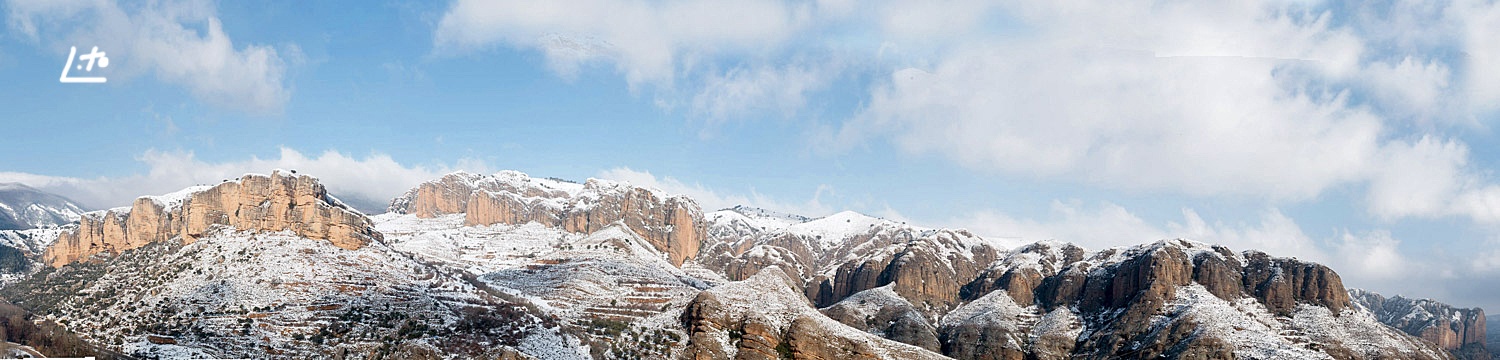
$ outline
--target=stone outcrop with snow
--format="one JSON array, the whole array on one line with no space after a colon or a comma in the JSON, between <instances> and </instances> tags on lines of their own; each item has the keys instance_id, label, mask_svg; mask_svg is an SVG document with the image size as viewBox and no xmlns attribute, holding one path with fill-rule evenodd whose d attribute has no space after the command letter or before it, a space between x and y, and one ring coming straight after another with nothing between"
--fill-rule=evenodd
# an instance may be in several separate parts
<instances>
[{"instance_id":1,"label":"stone outcrop with snow","mask_svg":"<svg viewBox=\"0 0 1500 360\"><path fill-rule=\"evenodd\" d=\"M1458 308L1429 299L1412 299L1400 295L1388 298L1374 292L1358 289L1350 289L1349 294L1357 304L1373 313L1381 322L1412 335L1434 343L1462 359L1491 359L1486 342L1487 330L1485 311L1478 308Z\"/></svg>"},{"instance_id":2,"label":"stone outcrop with snow","mask_svg":"<svg viewBox=\"0 0 1500 360\"><path fill-rule=\"evenodd\" d=\"M884 339L822 316L794 287L796 282L778 268L772 267L760 272L744 280L719 286L698 294L683 313L682 320L689 334L687 354L692 358L711 359L927 359L943 359L942 355L922 348Z\"/></svg>"},{"instance_id":3,"label":"stone outcrop with snow","mask_svg":"<svg viewBox=\"0 0 1500 360\"><path fill-rule=\"evenodd\" d=\"M675 266L697 255L705 230L700 208L695 201L686 197L661 194L653 190L605 180L591 179L582 184L552 179L536 179L516 171L506 171L491 175L481 175L458 172L420 185L392 201L390 212L401 214L413 214L420 218L431 218L446 214L465 214L465 225L521 224L534 222L576 233L593 233L620 221L668 256Z\"/></svg>"},{"instance_id":4,"label":"stone outcrop with snow","mask_svg":"<svg viewBox=\"0 0 1500 360\"><path fill-rule=\"evenodd\" d=\"M55 267L82 260L99 253L115 254L156 242L174 240L190 243L222 225L241 230L274 232L286 230L305 238L328 241L342 249L357 249L381 237L369 219L330 196L315 177L275 172L270 175L248 174L239 179L212 186L193 187L166 196L148 196L139 198L129 207L87 213L82 216L77 227L64 231L42 256L44 262Z\"/></svg>"},{"instance_id":5,"label":"stone outcrop with snow","mask_svg":"<svg viewBox=\"0 0 1500 360\"><path fill-rule=\"evenodd\" d=\"M9 296L40 312L82 325L86 335L127 340L112 349L163 348L130 340L168 337L208 355L244 355L267 349L300 355L341 356L347 350L398 357L638 358L957 359L1177 358L1444 359L1459 355L1484 330L1482 315L1346 290L1337 272L1320 264L1177 239L1093 251L1057 241L1004 245L959 229L929 229L847 211L815 219L740 206L703 215L692 199L600 179L576 183L508 171L490 175L455 173L417 186L391 202L390 213L367 218L339 203L310 178L273 173L136 201L131 207L85 214L78 225L4 237L27 249L52 244L41 257L54 266L7 277ZM256 350L247 339L263 336L285 345ZM171 319L115 324L112 319ZM112 300L120 294L147 306ZM397 347L381 346L384 339L401 339ZM143 332L144 325L170 334Z\"/></svg>"}]
</instances>

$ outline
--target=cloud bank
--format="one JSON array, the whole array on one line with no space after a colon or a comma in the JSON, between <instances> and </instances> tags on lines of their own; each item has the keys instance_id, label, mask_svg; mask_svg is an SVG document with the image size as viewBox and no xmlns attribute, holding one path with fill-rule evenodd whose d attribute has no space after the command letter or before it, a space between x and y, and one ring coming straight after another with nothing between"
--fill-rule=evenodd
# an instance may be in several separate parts
<instances>
[{"instance_id":1,"label":"cloud bank","mask_svg":"<svg viewBox=\"0 0 1500 360\"><path fill-rule=\"evenodd\" d=\"M451 165L404 165L384 154L371 154L361 158L333 151L310 156L289 148L282 148L277 159L263 159L256 157L238 161L210 162L196 158L192 152L147 151L137 159L147 168L144 173L112 177L85 178L61 177L0 171L0 182L20 182L42 190L63 195L90 208L100 209L128 205L138 196L166 194L194 185L212 185L250 173L268 174L275 169L293 170L316 177L335 195L365 212L382 212L388 201L420 183L460 169L476 172L490 172L490 168L480 161L463 160Z\"/></svg>"},{"instance_id":2,"label":"cloud bank","mask_svg":"<svg viewBox=\"0 0 1500 360\"><path fill-rule=\"evenodd\" d=\"M5 3L9 28L26 36L44 48L57 50L64 54L70 45L83 49L98 45L111 59L111 75L121 81L146 73L152 73L162 82L182 86L195 97L212 105L255 113L278 113L289 100L291 91L285 79L289 53L292 59L300 58L300 50L293 45L280 50L264 45L237 45L223 29L213 3L205 1L169 1L122 4L116 1L83 1L13 0Z\"/></svg>"}]
</instances>

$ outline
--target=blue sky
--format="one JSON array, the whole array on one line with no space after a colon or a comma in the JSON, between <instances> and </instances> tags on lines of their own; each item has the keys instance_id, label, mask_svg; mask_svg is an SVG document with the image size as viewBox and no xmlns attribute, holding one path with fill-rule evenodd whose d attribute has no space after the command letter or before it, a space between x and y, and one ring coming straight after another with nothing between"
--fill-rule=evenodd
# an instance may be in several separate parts
<instances>
[{"instance_id":1,"label":"blue sky","mask_svg":"<svg viewBox=\"0 0 1500 360\"><path fill-rule=\"evenodd\" d=\"M1349 286L1439 299L1464 306L1500 307L1500 191L1494 172L1500 147L1492 128L1500 109L1500 4L1484 1L1280 1L1221 4L1139 1L1093 4L993 1L609 1L459 2L218 2L8 1L0 42L0 104L6 141L0 141L0 181L23 181L98 208L124 205L133 197L280 167L320 176L341 198L377 205L421 181L458 169L480 172L515 169L537 176L616 179L694 196L707 208L746 204L817 216L848 209L929 226L964 227L1007 242L1056 238L1098 249L1176 236L1319 261L1336 268ZM99 46L113 62L90 73L110 78L107 84L62 84L56 80L70 46Z\"/></svg>"}]
</instances>

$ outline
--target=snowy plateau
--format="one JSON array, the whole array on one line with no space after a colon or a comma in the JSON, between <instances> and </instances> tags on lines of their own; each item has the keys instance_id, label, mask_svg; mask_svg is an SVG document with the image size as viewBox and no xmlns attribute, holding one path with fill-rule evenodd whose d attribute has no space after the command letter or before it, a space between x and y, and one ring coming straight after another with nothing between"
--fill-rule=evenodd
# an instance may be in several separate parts
<instances>
[{"instance_id":1,"label":"snowy plateau","mask_svg":"<svg viewBox=\"0 0 1500 360\"><path fill-rule=\"evenodd\" d=\"M575 182L508 171L490 175L458 173L431 180L394 199L386 214L362 215L326 192L314 177L275 172L138 200L135 206L88 213L65 199L14 185L0 189L27 193L0 197L0 220L26 223L0 232L0 287L7 339L53 356L96 356L101 358L562 359L961 359L1175 358L1220 359L1488 359L1483 311L1345 288L1333 268L1271 254L1179 239L1142 239L1141 245L1093 250L1057 241L1017 244L986 239L962 229L930 229L848 211L815 218L747 207L705 211L691 198L599 179Z\"/></svg>"}]
</instances>

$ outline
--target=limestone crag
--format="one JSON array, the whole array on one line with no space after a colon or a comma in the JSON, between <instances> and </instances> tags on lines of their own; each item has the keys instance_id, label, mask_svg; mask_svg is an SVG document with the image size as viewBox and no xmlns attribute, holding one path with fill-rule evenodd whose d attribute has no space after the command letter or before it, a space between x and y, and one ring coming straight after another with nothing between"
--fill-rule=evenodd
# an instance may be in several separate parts
<instances>
[{"instance_id":1,"label":"limestone crag","mask_svg":"<svg viewBox=\"0 0 1500 360\"><path fill-rule=\"evenodd\" d=\"M288 231L305 238L328 241L341 248L354 250L381 238L369 219L330 196L315 177L287 174L275 170L271 175L248 174L235 181L228 181L212 187L194 187L167 196L151 196L139 198L129 207L89 213L82 216L76 228L62 233L54 244L44 252L43 261L57 268L101 253L115 254L156 242L177 239L188 244L219 226L255 231Z\"/></svg>"},{"instance_id":2,"label":"limestone crag","mask_svg":"<svg viewBox=\"0 0 1500 360\"><path fill-rule=\"evenodd\" d=\"M909 302L890 289L891 285L862 291L833 305L819 310L829 317L846 325L875 334L882 334L885 338L935 351L941 350L935 328L925 320L925 315Z\"/></svg>"},{"instance_id":3,"label":"limestone crag","mask_svg":"<svg viewBox=\"0 0 1500 360\"><path fill-rule=\"evenodd\" d=\"M1380 333L1380 324L1359 319L1369 315L1354 307L1337 274L1323 265L1249 251L1237 254L1224 247L1181 240L1166 240L1134 247L1109 249L1089 254L1071 244L1039 242L1016 249L964 287L963 296L972 301L946 315L939 329L944 353L962 359L1085 358L1243 358L1229 333L1260 332L1274 337L1321 331L1338 326L1293 324L1257 329L1250 325L1232 325L1230 330L1202 330L1204 322L1229 321L1212 312L1250 301L1264 307L1262 318L1320 319L1339 323L1357 333L1375 333L1383 342L1347 338L1339 335L1310 335L1317 347L1287 349L1287 356L1311 356L1313 350L1338 358L1443 358L1441 351L1398 332ZM1296 336L1277 341L1307 342Z\"/></svg>"},{"instance_id":4,"label":"limestone crag","mask_svg":"<svg viewBox=\"0 0 1500 360\"><path fill-rule=\"evenodd\" d=\"M1462 359L1490 359L1491 355L1486 344L1487 330L1486 318L1482 309L1476 308L1458 308L1429 299L1414 299L1398 296L1387 298L1377 293L1359 289L1350 289L1349 294L1359 305L1370 310L1381 322L1407 333L1432 342Z\"/></svg>"},{"instance_id":5,"label":"limestone crag","mask_svg":"<svg viewBox=\"0 0 1500 360\"><path fill-rule=\"evenodd\" d=\"M424 218L463 213L465 225L478 226L534 222L576 233L592 233L620 221L659 250L667 254L674 265L680 265L697 254L705 232L701 211L695 201L686 197L661 195L652 190L604 180L592 179L580 184L554 179L534 179L520 172L507 171L488 176L458 172L422 184L392 201L390 211Z\"/></svg>"},{"instance_id":6,"label":"limestone crag","mask_svg":"<svg viewBox=\"0 0 1500 360\"><path fill-rule=\"evenodd\" d=\"M958 305L962 287L973 280L991 262L998 258L1000 250L964 229L925 229L890 220L875 218L852 212L843 212L817 219L752 216L763 212L748 208L737 208L712 213L711 239L705 245L699 263L722 272L731 280L745 279L766 267L776 267L787 273L817 306L827 307L862 291L890 285L889 290L907 300L927 317L931 318Z\"/></svg>"},{"instance_id":7,"label":"limestone crag","mask_svg":"<svg viewBox=\"0 0 1500 360\"><path fill-rule=\"evenodd\" d=\"M885 339L850 327L821 315L793 287L796 283L778 268L772 267L761 271L745 280L722 285L698 294L683 312L681 320L689 335L685 358L708 359L946 359L943 355L921 348Z\"/></svg>"}]
</instances>

